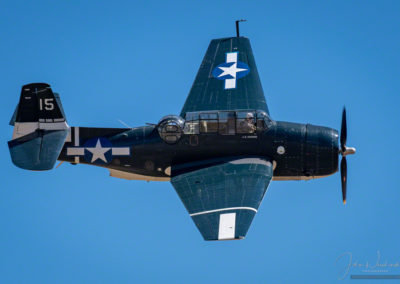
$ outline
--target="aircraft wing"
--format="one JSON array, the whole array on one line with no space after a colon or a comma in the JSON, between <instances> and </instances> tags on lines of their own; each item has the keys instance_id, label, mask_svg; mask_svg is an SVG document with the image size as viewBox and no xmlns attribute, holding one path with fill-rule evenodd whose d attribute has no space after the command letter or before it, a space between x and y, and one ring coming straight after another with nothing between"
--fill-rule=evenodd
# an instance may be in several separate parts
<instances>
[{"instance_id":1,"label":"aircraft wing","mask_svg":"<svg viewBox=\"0 0 400 284\"><path fill-rule=\"evenodd\" d=\"M254 157L243 158L219 159L196 162L178 166L172 168L172 177L171 182L197 227L201 233L205 240L227 240L240 239L244 238L264 196L272 177L273 171L272 165L270 161L264 158Z\"/></svg>"},{"instance_id":2,"label":"aircraft wing","mask_svg":"<svg viewBox=\"0 0 400 284\"><path fill-rule=\"evenodd\" d=\"M269 114L268 108L266 102L254 58L249 39L244 37L232 37L212 40L209 46L188 96L181 112L181 116L185 117L186 112L210 110L256 109L257 110L263 110Z\"/></svg>"}]
</instances>

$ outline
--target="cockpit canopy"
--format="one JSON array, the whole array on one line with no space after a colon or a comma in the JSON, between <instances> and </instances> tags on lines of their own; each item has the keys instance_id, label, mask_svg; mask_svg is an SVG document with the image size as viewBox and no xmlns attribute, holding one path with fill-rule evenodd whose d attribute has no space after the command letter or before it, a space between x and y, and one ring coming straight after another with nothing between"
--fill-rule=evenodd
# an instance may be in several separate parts
<instances>
[{"instance_id":1,"label":"cockpit canopy","mask_svg":"<svg viewBox=\"0 0 400 284\"><path fill-rule=\"evenodd\" d=\"M248 110L241 110L237 111L213 111L191 112L186 112L186 119L185 123L184 134L217 133L223 135L246 134L255 134L258 132L262 132L269 129L273 123L273 122L264 111Z\"/></svg>"},{"instance_id":2,"label":"cockpit canopy","mask_svg":"<svg viewBox=\"0 0 400 284\"><path fill-rule=\"evenodd\" d=\"M272 126L273 122L264 111L248 110L239 110L237 111L211 111L189 112L186 113L186 120L179 116L171 115L166 116L161 119L158 124L158 131L161 138L167 143L172 144L177 142L182 136L182 134L209 134L232 135L238 134L243 135L256 134L267 130Z\"/></svg>"}]
</instances>

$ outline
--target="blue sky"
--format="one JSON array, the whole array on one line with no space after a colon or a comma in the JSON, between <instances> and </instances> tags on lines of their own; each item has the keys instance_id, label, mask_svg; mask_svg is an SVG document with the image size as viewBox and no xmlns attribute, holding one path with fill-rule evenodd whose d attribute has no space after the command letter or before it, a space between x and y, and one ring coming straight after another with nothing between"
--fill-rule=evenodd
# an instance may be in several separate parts
<instances>
[{"instance_id":1,"label":"blue sky","mask_svg":"<svg viewBox=\"0 0 400 284\"><path fill-rule=\"evenodd\" d=\"M2 1L0 5L0 78L3 101L0 105L1 141L0 147L2 182L0 189L0 283L214 283L340 283L350 281L349 274L363 274L362 268L354 268L340 281L350 252L354 262L375 264L379 253L382 263L400 263L399 203L400 199L399 148L400 34L400 2L394 1L213 1ZM133 126L156 121L166 114L179 114L210 39L235 35L234 19L248 19L241 27L241 33L250 38L270 112L274 119L310 123L339 129L342 106L346 105L348 112L348 145L357 147L357 154L349 158L348 204L342 206L339 173L324 179L305 182L272 182L245 240L232 242L204 242L169 183L127 181L109 177L105 169L81 165L75 166L65 164L51 171L38 173L20 170L12 165L6 142L11 138L12 130L8 123L18 101L21 85L32 82L47 82L60 94L69 124L73 126L121 127L118 118ZM387 274L400 274L400 267L388 269Z\"/></svg>"}]
</instances>

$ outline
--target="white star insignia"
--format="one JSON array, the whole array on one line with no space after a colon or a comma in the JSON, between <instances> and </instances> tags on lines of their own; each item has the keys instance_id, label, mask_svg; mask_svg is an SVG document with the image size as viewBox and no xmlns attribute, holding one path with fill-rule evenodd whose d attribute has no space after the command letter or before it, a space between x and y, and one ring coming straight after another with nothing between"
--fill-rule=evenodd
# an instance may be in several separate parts
<instances>
[{"instance_id":1,"label":"white star insignia","mask_svg":"<svg viewBox=\"0 0 400 284\"><path fill-rule=\"evenodd\" d=\"M234 78L236 78L236 74L239 72L245 71L249 69L237 68L237 62L236 62L229 67L217 67L223 71L218 77L222 77L227 75L231 75Z\"/></svg>"},{"instance_id":2,"label":"white star insignia","mask_svg":"<svg viewBox=\"0 0 400 284\"><path fill-rule=\"evenodd\" d=\"M86 147L87 150L93 154L91 162L92 163L98 159L100 159L106 163L107 163L107 159L106 159L104 154L112 148L108 147L102 147L100 140L101 139L98 139L95 147L91 148Z\"/></svg>"}]
</instances>

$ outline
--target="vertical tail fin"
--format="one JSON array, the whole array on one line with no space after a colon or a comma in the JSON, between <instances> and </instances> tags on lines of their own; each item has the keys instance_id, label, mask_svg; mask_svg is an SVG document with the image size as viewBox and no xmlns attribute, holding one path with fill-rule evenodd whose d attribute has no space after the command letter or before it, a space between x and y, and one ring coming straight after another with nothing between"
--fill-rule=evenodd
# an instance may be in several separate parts
<instances>
[{"instance_id":1,"label":"vertical tail fin","mask_svg":"<svg viewBox=\"0 0 400 284\"><path fill-rule=\"evenodd\" d=\"M48 84L42 83L34 83L32 84L24 85L22 88L19 103L10 122L14 127L13 139L21 137L35 131L37 129L47 129L56 130L67 129L68 127L62 106L58 94L54 94Z\"/></svg>"},{"instance_id":2,"label":"vertical tail fin","mask_svg":"<svg viewBox=\"0 0 400 284\"><path fill-rule=\"evenodd\" d=\"M35 83L33 84L29 84L22 87L18 110L16 116L16 122L56 122L65 121L65 119L59 99L57 100L55 95L52 91L49 85L44 83Z\"/></svg>"},{"instance_id":3,"label":"vertical tail fin","mask_svg":"<svg viewBox=\"0 0 400 284\"><path fill-rule=\"evenodd\" d=\"M47 170L53 167L60 153L69 130L59 96L53 92L48 84L42 83L34 83L22 86L20 99L10 123L14 128L12 140L8 142L8 144L13 162L17 166L25 169L34 170Z\"/></svg>"}]
</instances>

